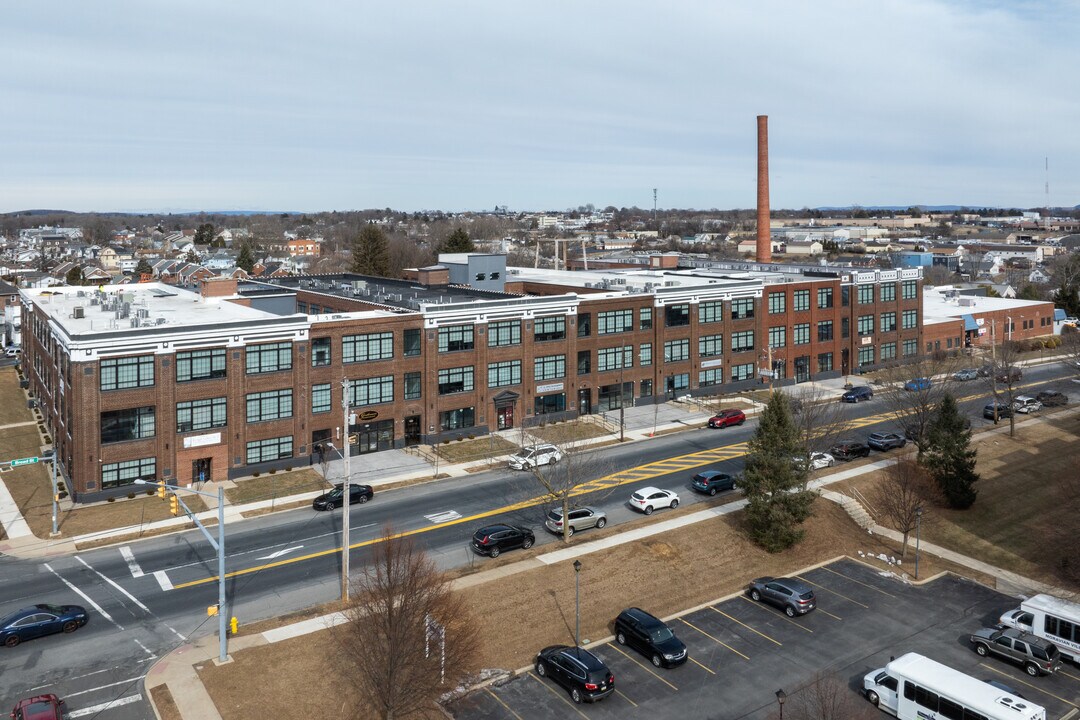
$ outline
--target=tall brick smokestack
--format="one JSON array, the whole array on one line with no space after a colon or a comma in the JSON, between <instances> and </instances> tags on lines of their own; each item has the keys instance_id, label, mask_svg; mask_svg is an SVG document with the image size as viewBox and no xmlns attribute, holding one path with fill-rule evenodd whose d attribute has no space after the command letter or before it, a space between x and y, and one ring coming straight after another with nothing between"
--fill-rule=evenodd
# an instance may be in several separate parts
<instances>
[{"instance_id":1,"label":"tall brick smokestack","mask_svg":"<svg viewBox=\"0 0 1080 720\"><path fill-rule=\"evenodd\" d=\"M770 210L769 191L768 146L768 116L760 114L757 118L758 140L757 204L756 261L762 263L771 262Z\"/></svg>"}]
</instances>

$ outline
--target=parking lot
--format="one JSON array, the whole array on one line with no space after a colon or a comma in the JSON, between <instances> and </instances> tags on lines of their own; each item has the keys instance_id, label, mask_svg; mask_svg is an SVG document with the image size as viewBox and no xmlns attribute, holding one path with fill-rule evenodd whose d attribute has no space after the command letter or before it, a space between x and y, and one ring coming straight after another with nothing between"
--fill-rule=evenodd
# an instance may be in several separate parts
<instances>
[{"instance_id":1,"label":"parking lot","mask_svg":"<svg viewBox=\"0 0 1080 720\"><path fill-rule=\"evenodd\" d=\"M790 703L823 672L845 682L853 694L859 692L864 674L909 651L916 651L980 679L998 679L1047 709L1047 718L1064 718L1080 704L1080 668L1068 662L1052 677L1029 678L1020 667L996 658L979 658L967 640L973 630L995 622L1003 611L1016 606L1019 601L969 581L947 576L918 588L857 562L844 560L797 575L814 587L819 607L804 617L788 619L782 611L738 595L668 622L689 649L690 661L673 670L655 669L644 656L613 641L589 648L608 665L615 677L616 693L597 704L575 706L561 687L531 671L503 685L476 691L453 703L449 710L458 720L521 720L573 718L765 718L777 713L776 690L783 688Z\"/></svg>"}]
</instances>

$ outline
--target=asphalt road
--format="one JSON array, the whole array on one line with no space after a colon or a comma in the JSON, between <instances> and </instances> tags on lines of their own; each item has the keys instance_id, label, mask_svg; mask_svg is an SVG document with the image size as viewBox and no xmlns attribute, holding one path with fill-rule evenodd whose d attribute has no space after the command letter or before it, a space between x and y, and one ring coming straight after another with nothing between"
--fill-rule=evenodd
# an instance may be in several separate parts
<instances>
[{"instance_id":1,"label":"asphalt road","mask_svg":"<svg viewBox=\"0 0 1080 720\"><path fill-rule=\"evenodd\" d=\"M53 692L67 699L70 717L154 718L138 683L154 659L188 639L216 632L217 623L205 611L217 601L216 554L197 530L38 562L0 558L0 611L5 612L39 602L74 603L89 607L92 622L72 635L37 639L12 649L0 648L0 699L11 704L30 693ZM351 508L352 569L366 562L369 544L381 536L388 525L398 532L409 532L445 568L486 562L469 551L468 542L474 528L496 519L534 526L538 544L559 542L541 526L546 508L534 501L542 491L531 475L502 468L465 477L377 493L372 502ZM227 529L227 593L233 614L246 624L336 599L340 585L340 511L324 514L305 508L248 520ZM640 516L625 503L633 489L651 484L676 490L684 506L709 500L690 491L689 478L700 469L714 468L733 473L741 470L741 457L757 423L751 419L744 427L689 431L586 453L574 472L602 479L581 501L604 509L612 526ZM876 429L897 430L886 400L879 396L870 402L841 406L855 427L848 435L859 438ZM1064 365L1025 369L1024 385L1033 392L1052 387L1080 400L1080 392ZM959 385L961 394L978 396L960 403L978 427L988 392L981 380ZM362 458L354 466L362 482Z\"/></svg>"}]
</instances>

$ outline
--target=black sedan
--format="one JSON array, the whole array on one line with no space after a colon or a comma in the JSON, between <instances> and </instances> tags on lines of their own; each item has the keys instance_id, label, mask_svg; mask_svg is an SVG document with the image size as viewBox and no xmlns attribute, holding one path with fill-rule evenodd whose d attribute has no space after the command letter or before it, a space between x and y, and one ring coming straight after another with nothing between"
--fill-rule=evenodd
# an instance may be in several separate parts
<instances>
[{"instance_id":1,"label":"black sedan","mask_svg":"<svg viewBox=\"0 0 1080 720\"><path fill-rule=\"evenodd\" d=\"M332 491L316 497L311 504L315 510L328 510L343 507L343 484L337 484ZM372 499L373 495L373 488L367 485L350 483L350 504L362 504Z\"/></svg>"},{"instance_id":2,"label":"black sedan","mask_svg":"<svg viewBox=\"0 0 1080 720\"><path fill-rule=\"evenodd\" d=\"M89 618L85 608L75 605L62 605L38 604L10 614L0 621L0 640L6 647L14 647L23 641L55 633L71 633L86 624Z\"/></svg>"},{"instance_id":3,"label":"black sedan","mask_svg":"<svg viewBox=\"0 0 1080 720\"><path fill-rule=\"evenodd\" d=\"M713 496L720 491L735 489L736 481L735 477L729 474L718 471L710 470L706 470L692 476L691 487L696 491Z\"/></svg>"},{"instance_id":4,"label":"black sedan","mask_svg":"<svg viewBox=\"0 0 1080 720\"><path fill-rule=\"evenodd\" d=\"M846 440L838 443L831 448L829 452L835 459L843 461L849 461L861 457L868 457L871 451L868 445L851 440Z\"/></svg>"}]
</instances>

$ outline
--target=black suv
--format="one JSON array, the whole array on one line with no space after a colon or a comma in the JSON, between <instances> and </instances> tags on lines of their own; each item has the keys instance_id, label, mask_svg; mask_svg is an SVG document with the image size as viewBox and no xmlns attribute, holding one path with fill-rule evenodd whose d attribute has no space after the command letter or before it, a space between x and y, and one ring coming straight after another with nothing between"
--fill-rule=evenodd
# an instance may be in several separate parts
<instances>
[{"instance_id":1,"label":"black suv","mask_svg":"<svg viewBox=\"0 0 1080 720\"><path fill-rule=\"evenodd\" d=\"M859 457L868 457L870 454L870 447L865 444L852 440L841 440L828 451L836 460L849 461Z\"/></svg>"},{"instance_id":2,"label":"black suv","mask_svg":"<svg viewBox=\"0 0 1080 720\"><path fill-rule=\"evenodd\" d=\"M636 607L623 610L615 620L615 638L620 645L628 645L650 658L653 666L670 668L683 664L688 658L686 646L677 638L669 627L659 619Z\"/></svg>"},{"instance_id":3,"label":"black suv","mask_svg":"<svg viewBox=\"0 0 1080 720\"><path fill-rule=\"evenodd\" d=\"M613 693L615 688L613 675L602 661L590 652L581 648L562 645L556 645L545 648L538 653L535 666L537 675L541 677L550 677L570 692L571 699L576 703L598 701Z\"/></svg>"},{"instance_id":4,"label":"black suv","mask_svg":"<svg viewBox=\"0 0 1080 720\"><path fill-rule=\"evenodd\" d=\"M998 419L1007 418L1013 416L1013 409L1011 405L999 401L996 405ZM994 419L995 415L995 403L991 402L984 407L982 416L986 419Z\"/></svg>"},{"instance_id":5,"label":"black suv","mask_svg":"<svg viewBox=\"0 0 1080 720\"><path fill-rule=\"evenodd\" d=\"M482 555L487 555L493 558L498 557L503 550L509 550L519 548L528 549L535 543L534 533L528 528L503 524L496 524L479 528L474 534L471 545L475 552Z\"/></svg>"}]
</instances>

